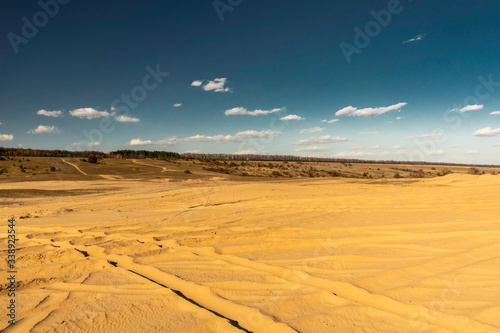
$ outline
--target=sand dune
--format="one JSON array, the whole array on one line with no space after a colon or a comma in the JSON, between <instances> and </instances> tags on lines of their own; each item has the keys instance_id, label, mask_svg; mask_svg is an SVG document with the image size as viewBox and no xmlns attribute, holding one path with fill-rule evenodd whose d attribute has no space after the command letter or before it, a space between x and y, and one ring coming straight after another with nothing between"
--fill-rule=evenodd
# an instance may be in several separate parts
<instances>
[{"instance_id":1,"label":"sand dune","mask_svg":"<svg viewBox=\"0 0 500 333\"><path fill-rule=\"evenodd\" d=\"M498 265L500 254L500 228L498 216L500 176L450 175L445 177L414 181L396 180L381 182L342 179L300 180L281 182L233 182L216 179L194 182L141 181L108 179L74 182L5 183L4 190L46 190L42 196L10 198L9 206L0 209L0 216L6 223L11 214L16 217L18 239L18 324L4 331L56 332L71 331L96 332L489 332L500 331L499 302L500 283ZM79 195L51 196L51 191L70 191ZM7 317L3 314L0 329L6 329ZM6 290L1 291L2 304L8 300ZM1 246L6 249L6 236L3 232ZM3 261L2 274L7 270Z\"/></svg>"}]
</instances>

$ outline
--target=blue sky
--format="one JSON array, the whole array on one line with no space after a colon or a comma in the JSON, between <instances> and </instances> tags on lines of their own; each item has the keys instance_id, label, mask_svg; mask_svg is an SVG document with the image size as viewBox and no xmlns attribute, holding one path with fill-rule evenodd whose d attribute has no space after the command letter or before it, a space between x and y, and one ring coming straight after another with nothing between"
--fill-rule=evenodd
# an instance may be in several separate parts
<instances>
[{"instance_id":1,"label":"blue sky","mask_svg":"<svg viewBox=\"0 0 500 333\"><path fill-rule=\"evenodd\" d=\"M500 164L500 111L500 77L500 26L497 22L500 5L497 1L409 1L288 1L234 0L198 1L99 1L59 0L25 1L1 2L0 83L0 146L44 149L93 150L140 149L218 153L259 153L371 159L414 160Z\"/></svg>"}]
</instances>

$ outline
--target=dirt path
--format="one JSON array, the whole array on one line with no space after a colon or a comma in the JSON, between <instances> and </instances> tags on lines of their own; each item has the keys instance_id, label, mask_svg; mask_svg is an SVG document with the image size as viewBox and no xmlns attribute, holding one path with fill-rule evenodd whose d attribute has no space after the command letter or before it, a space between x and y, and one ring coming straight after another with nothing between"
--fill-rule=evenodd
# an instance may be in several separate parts
<instances>
[{"instance_id":1,"label":"dirt path","mask_svg":"<svg viewBox=\"0 0 500 333\"><path fill-rule=\"evenodd\" d=\"M143 165L153 167L157 167L162 169L162 172L164 172L168 171L166 167L159 166L151 164L149 164L137 161L138 160L133 159L132 162L134 162L134 163Z\"/></svg>"},{"instance_id":2,"label":"dirt path","mask_svg":"<svg viewBox=\"0 0 500 333\"><path fill-rule=\"evenodd\" d=\"M86 175L88 174L83 171L76 165L72 163L65 161L67 160L62 159L62 163L63 162L72 166L78 170L76 171L78 171L83 174Z\"/></svg>"}]
</instances>

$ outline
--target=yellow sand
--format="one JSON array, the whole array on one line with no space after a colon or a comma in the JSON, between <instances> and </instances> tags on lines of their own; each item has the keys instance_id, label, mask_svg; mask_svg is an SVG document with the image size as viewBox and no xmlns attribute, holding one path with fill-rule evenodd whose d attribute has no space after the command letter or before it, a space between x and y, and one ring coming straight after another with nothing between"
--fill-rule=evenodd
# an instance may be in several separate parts
<instances>
[{"instance_id":1,"label":"yellow sand","mask_svg":"<svg viewBox=\"0 0 500 333\"><path fill-rule=\"evenodd\" d=\"M375 181L338 179L291 180L241 183L215 179L193 182L104 180L88 182L31 182L2 184L2 189L100 189L104 191L78 196L9 199L12 203L0 209L2 251L6 248L7 219L12 215L17 217L18 252L17 279L22 282L17 291L17 324L5 332L245 332L500 332L500 176L451 175L444 177L414 181L400 180ZM1 312L0 330L7 327L6 311ZM0 295L1 307L9 301L4 289ZM2 284L6 279L6 263L2 261Z\"/></svg>"}]
</instances>

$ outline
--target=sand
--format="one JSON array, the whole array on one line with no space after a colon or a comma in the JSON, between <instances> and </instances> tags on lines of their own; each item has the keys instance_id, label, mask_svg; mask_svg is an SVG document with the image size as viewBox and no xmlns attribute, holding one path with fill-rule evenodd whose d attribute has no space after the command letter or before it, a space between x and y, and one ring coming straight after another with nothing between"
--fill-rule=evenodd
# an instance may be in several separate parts
<instances>
[{"instance_id":1,"label":"sand","mask_svg":"<svg viewBox=\"0 0 500 333\"><path fill-rule=\"evenodd\" d=\"M4 332L339 332L500 332L500 197L500 176L450 175L433 179L405 180L306 179L266 182L231 182L219 178L178 182L101 179L90 181L54 181L3 183L0 192L10 193L0 208L2 256L6 256L7 218L16 217L18 242L17 259L17 324ZM0 295L2 307L9 301L5 288ZM0 329L7 328L7 315L2 311ZM6 279L6 263L2 260L2 284ZM22 195L26 189L38 195Z\"/></svg>"}]
</instances>

